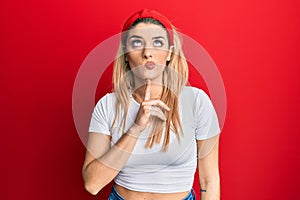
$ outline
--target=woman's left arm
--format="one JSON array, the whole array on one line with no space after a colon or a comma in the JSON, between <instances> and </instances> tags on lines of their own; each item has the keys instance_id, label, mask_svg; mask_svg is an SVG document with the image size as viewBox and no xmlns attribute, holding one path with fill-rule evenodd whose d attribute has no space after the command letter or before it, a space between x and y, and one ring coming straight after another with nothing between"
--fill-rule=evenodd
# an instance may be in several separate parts
<instances>
[{"instance_id":1,"label":"woman's left arm","mask_svg":"<svg viewBox=\"0 0 300 200\"><path fill-rule=\"evenodd\" d=\"M218 161L219 159L219 135L218 135L206 140L197 140L198 152L198 168L201 191L201 200L219 200L220 198L220 181Z\"/></svg>"}]
</instances>

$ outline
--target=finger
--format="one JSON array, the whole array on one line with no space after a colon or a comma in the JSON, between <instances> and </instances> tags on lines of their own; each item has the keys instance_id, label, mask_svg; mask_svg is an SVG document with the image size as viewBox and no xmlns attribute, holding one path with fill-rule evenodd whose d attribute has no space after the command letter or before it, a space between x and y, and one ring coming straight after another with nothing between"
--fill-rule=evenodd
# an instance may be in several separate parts
<instances>
[{"instance_id":1,"label":"finger","mask_svg":"<svg viewBox=\"0 0 300 200\"><path fill-rule=\"evenodd\" d=\"M151 82L148 78L146 81L146 84L145 95L144 100L146 101L150 100L150 96L152 95L150 95L151 87Z\"/></svg>"},{"instance_id":2,"label":"finger","mask_svg":"<svg viewBox=\"0 0 300 200\"><path fill-rule=\"evenodd\" d=\"M153 106L159 106L164 109L168 111L170 111L170 109L163 101L159 100L149 100L151 101L143 102L144 107L145 106L150 106L148 105Z\"/></svg>"},{"instance_id":3,"label":"finger","mask_svg":"<svg viewBox=\"0 0 300 200\"><path fill-rule=\"evenodd\" d=\"M146 114L150 114L151 106L152 105L146 105L144 106L143 107L144 111Z\"/></svg>"},{"instance_id":4,"label":"finger","mask_svg":"<svg viewBox=\"0 0 300 200\"><path fill-rule=\"evenodd\" d=\"M150 110L150 115L153 116L158 117L160 120L165 121L166 121L166 118L164 114L161 109L155 106L152 106Z\"/></svg>"}]
</instances>

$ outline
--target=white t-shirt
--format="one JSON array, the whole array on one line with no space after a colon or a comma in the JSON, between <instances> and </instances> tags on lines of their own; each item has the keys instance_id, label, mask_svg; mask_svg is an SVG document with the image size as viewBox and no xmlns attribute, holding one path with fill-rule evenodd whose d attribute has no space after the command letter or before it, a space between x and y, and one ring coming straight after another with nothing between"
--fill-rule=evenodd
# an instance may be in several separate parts
<instances>
[{"instance_id":1,"label":"white t-shirt","mask_svg":"<svg viewBox=\"0 0 300 200\"><path fill-rule=\"evenodd\" d=\"M160 144L156 144L151 148L144 148L150 130L143 131L137 142L135 147L129 159L126 164L114 180L117 184L134 191L162 193L179 192L190 190L193 184L194 176L197 164L197 145L196 140L204 140L220 134L220 130L217 116L214 108L209 98L204 91L194 87L184 86L179 98L179 114L183 131L179 141L174 133L170 131L170 144L166 153L162 151L163 138ZM111 135L111 147L118 141L122 134L118 132L120 124L117 122L112 129L113 120L116 112L115 107L116 96L115 93L109 93L100 99L94 109L90 123L89 132L93 132ZM125 132L131 127L135 120L140 105L131 96L130 104L126 121Z\"/></svg>"}]
</instances>

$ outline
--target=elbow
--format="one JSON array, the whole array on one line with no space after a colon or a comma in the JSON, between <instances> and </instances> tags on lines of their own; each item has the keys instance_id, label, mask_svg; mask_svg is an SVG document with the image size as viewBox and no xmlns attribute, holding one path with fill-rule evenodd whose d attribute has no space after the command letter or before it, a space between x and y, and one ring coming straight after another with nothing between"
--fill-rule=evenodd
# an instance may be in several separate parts
<instances>
[{"instance_id":1,"label":"elbow","mask_svg":"<svg viewBox=\"0 0 300 200\"><path fill-rule=\"evenodd\" d=\"M210 177L200 178L200 185L205 187L209 186L218 187L220 184L220 180L219 176L215 176L217 177Z\"/></svg>"},{"instance_id":2,"label":"elbow","mask_svg":"<svg viewBox=\"0 0 300 200\"><path fill-rule=\"evenodd\" d=\"M84 169L82 173L84 182L84 187L86 191L93 195L97 195L109 182L105 181L105 179L103 177L95 176L94 175L89 173L85 170Z\"/></svg>"},{"instance_id":3,"label":"elbow","mask_svg":"<svg viewBox=\"0 0 300 200\"><path fill-rule=\"evenodd\" d=\"M84 169L82 170L82 174L84 185L84 187L86 191L93 195L97 195L101 189L102 189L101 184L97 183L93 177L89 176L89 174L85 172L87 171Z\"/></svg>"},{"instance_id":4,"label":"elbow","mask_svg":"<svg viewBox=\"0 0 300 200\"><path fill-rule=\"evenodd\" d=\"M87 192L88 192L93 195L97 195L102 188L103 187L99 187L99 185L93 183L89 183L85 182L84 186Z\"/></svg>"},{"instance_id":5,"label":"elbow","mask_svg":"<svg viewBox=\"0 0 300 200\"><path fill-rule=\"evenodd\" d=\"M84 187L86 191L93 195L97 195L99 192L104 186L100 183L90 178L86 177L84 177Z\"/></svg>"}]
</instances>

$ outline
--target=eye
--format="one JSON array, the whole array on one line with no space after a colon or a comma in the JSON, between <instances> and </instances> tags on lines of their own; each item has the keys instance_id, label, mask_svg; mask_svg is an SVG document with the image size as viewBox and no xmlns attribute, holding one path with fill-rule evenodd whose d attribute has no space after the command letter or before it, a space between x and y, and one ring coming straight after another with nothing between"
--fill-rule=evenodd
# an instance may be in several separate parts
<instances>
[{"instance_id":1,"label":"eye","mask_svg":"<svg viewBox=\"0 0 300 200\"><path fill-rule=\"evenodd\" d=\"M153 42L154 47L162 47L164 45L163 41L159 40L154 40L154 44Z\"/></svg>"},{"instance_id":2,"label":"eye","mask_svg":"<svg viewBox=\"0 0 300 200\"><path fill-rule=\"evenodd\" d=\"M140 40L134 40L131 42L131 46L135 48L143 46L142 45L142 41Z\"/></svg>"}]
</instances>

